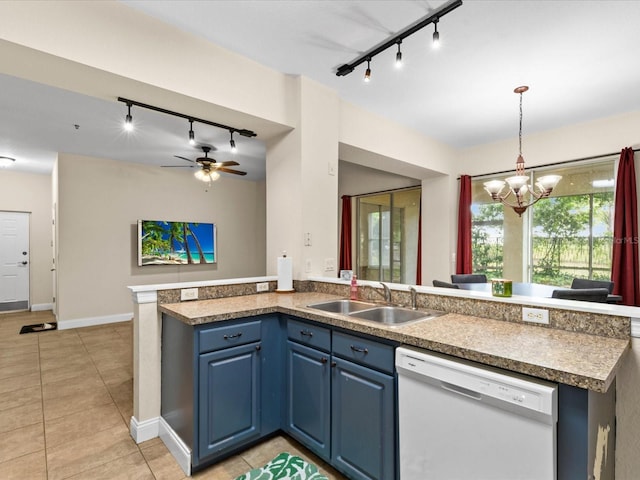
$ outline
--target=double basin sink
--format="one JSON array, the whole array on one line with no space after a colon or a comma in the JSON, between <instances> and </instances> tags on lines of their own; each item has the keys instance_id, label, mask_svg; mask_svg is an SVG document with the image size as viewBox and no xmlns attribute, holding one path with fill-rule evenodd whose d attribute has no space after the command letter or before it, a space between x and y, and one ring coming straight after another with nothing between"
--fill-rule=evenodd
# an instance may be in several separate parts
<instances>
[{"instance_id":1,"label":"double basin sink","mask_svg":"<svg viewBox=\"0 0 640 480\"><path fill-rule=\"evenodd\" d=\"M442 315L444 312L430 310L428 311L421 311L395 306L382 306L377 304L347 299L341 299L311 304L307 307L327 312L347 315L361 320L365 320L390 326L407 324L436 317Z\"/></svg>"}]
</instances>

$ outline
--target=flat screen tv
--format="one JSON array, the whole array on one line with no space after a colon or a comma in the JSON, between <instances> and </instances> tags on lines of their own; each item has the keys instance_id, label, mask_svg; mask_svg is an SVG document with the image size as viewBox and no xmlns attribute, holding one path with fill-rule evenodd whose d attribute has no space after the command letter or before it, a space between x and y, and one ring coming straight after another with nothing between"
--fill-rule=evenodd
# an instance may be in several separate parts
<instances>
[{"instance_id":1,"label":"flat screen tv","mask_svg":"<svg viewBox=\"0 0 640 480\"><path fill-rule=\"evenodd\" d=\"M176 265L199 264L212 264L217 262L216 247L216 224L208 223L161 221L151 220L138 220L138 266L153 265Z\"/></svg>"}]
</instances>

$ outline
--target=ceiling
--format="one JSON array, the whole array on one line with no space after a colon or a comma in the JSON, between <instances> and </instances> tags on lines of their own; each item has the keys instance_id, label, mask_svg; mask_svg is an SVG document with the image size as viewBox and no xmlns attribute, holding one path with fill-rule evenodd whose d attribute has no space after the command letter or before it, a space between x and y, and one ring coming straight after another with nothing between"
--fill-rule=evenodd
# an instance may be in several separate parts
<instances>
[{"instance_id":1,"label":"ceiling","mask_svg":"<svg viewBox=\"0 0 640 480\"><path fill-rule=\"evenodd\" d=\"M635 60L640 43L640 2L633 0L562 0L548 1L464 0L464 4L441 19L438 25L442 46L438 51L431 48L432 25L404 40L402 50L405 63L402 69L394 69L395 47L373 58L371 83L363 83L364 65L346 77L337 77L334 70L443 5L445 1L374 1L276 0L156 1L120 0L124 4L286 74L305 75L336 90L341 98L459 149L518 136L518 100L512 89L525 84L531 88L524 96L524 135L590 120L640 110L640 63ZM121 132L124 106L0 74L0 108L8 114L0 116L0 154L19 158L23 170L47 173L58 151L158 165L180 164L172 155L196 157L199 153L185 143L189 124L184 120L136 108L135 119L145 125L144 132L130 138ZM264 178L264 145L259 141L235 136L241 153L234 157L250 179ZM197 140L219 147L214 156L221 161L230 159L228 131L195 127Z\"/></svg>"}]
</instances>

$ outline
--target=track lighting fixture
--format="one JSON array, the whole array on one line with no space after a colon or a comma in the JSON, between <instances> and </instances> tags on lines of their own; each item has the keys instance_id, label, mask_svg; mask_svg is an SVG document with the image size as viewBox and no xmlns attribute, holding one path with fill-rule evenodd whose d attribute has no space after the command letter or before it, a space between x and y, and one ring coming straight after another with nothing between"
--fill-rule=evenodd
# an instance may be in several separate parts
<instances>
[{"instance_id":1,"label":"track lighting fixture","mask_svg":"<svg viewBox=\"0 0 640 480\"><path fill-rule=\"evenodd\" d=\"M397 44L398 50L396 54L396 60L395 64L396 68L401 68L402 66L402 57L401 46L402 41L401 40L397 42Z\"/></svg>"},{"instance_id":2,"label":"track lighting fixture","mask_svg":"<svg viewBox=\"0 0 640 480\"><path fill-rule=\"evenodd\" d=\"M367 68L365 72L364 79L365 82L370 82L371 73L370 64L370 59L367 59Z\"/></svg>"},{"instance_id":3,"label":"track lighting fixture","mask_svg":"<svg viewBox=\"0 0 640 480\"><path fill-rule=\"evenodd\" d=\"M237 154L237 150L235 142L233 138L233 130L230 130L230 139L231 153L235 154L236 152Z\"/></svg>"},{"instance_id":4,"label":"track lighting fixture","mask_svg":"<svg viewBox=\"0 0 640 480\"><path fill-rule=\"evenodd\" d=\"M339 67L336 72L336 76L345 76L353 72L356 67L363 63L367 62L368 66L367 70L369 77L365 73L365 82L370 76L370 61L378 54L397 44L398 50L396 57L396 66L402 59L402 55L400 51L400 43L406 38L432 23L435 23L435 31L433 35L434 45L439 39L439 34L437 31L437 22L445 15L462 5L462 0L451 0L432 13L411 25L407 27L399 33L374 47L352 61Z\"/></svg>"},{"instance_id":5,"label":"track lighting fixture","mask_svg":"<svg viewBox=\"0 0 640 480\"><path fill-rule=\"evenodd\" d=\"M190 126L189 133L189 143L195 146L195 137L193 129L193 123L196 122L212 126L229 131L232 135L231 142L232 150L235 144L233 140L233 132L237 133L245 137L257 137L256 133L247 129L241 129L231 126L218 123L169 110L121 97L118 97L117 100L126 104L127 108L127 113L124 126L127 131L133 130L133 126L131 112L132 105L143 108L170 115L188 120Z\"/></svg>"},{"instance_id":6,"label":"track lighting fixture","mask_svg":"<svg viewBox=\"0 0 640 480\"><path fill-rule=\"evenodd\" d=\"M127 106L128 112L125 118L124 127L125 131L130 132L133 130L133 126L131 112L131 108L132 104L129 102L127 102Z\"/></svg>"},{"instance_id":7,"label":"track lighting fixture","mask_svg":"<svg viewBox=\"0 0 640 480\"><path fill-rule=\"evenodd\" d=\"M438 18L436 18L433 23L434 23L434 28L432 48L437 49L440 47L440 40L439 33L437 28L438 22Z\"/></svg>"},{"instance_id":8,"label":"track lighting fixture","mask_svg":"<svg viewBox=\"0 0 640 480\"><path fill-rule=\"evenodd\" d=\"M195 137L193 129L193 119L189 119L190 126L189 133L189 144L193 146L194 145L196 144Z\"/></svg>"}]
</instances>

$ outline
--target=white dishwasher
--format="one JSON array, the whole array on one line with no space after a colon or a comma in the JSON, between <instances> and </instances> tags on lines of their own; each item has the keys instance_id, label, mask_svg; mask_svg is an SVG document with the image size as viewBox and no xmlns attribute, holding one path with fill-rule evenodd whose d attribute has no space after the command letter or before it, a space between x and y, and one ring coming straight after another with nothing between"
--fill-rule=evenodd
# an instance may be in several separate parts
<instances>
[{"instance_id":1,"label":"white dishwasher","mask_svg":"<svg viewBox=\"0 0 640 480\"><path fill-rule=\"evenodd\" d=\"M556 466L557 385L469 362L412 348L402 347L396 349L396 364L398 377L400 480L556 480Z\"/></svg>"}]
</instances>

